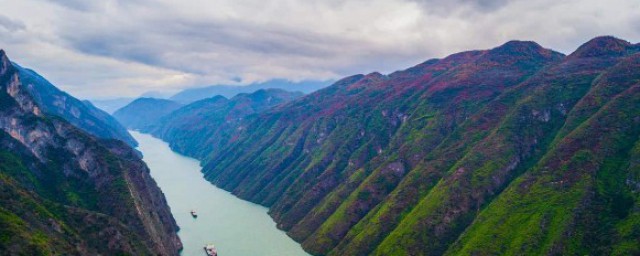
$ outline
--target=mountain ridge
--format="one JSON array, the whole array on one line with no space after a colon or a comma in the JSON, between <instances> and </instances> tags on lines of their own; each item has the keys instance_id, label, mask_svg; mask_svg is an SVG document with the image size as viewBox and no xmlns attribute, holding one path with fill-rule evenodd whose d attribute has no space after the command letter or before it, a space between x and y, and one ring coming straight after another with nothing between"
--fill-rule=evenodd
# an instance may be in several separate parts
<instances>
[{"instance_id":1,"label":"mountain ridge","mask_svg":"<svg viewBox=\"0 0 640 256\"><path fill-rule=\"evenodd\" d=\"M433 59L387 75L376 73L346 77L319 91L248 117L240 123L233 139L194 155L203 161L205 179L244 199L267 206L277 225L314 255L351 255L532 254L639 254L638 237L628 230L640 227L638 207L620 207L625 204L638 205L640 198L636 192L637 170L624 167L637 152L638 118L624 118L640 115L637 111L637 76L638 45L612 37L598 37L587 42L567 56L528 41L510 41L493 49L462 52L439 59ZM595 146L596 162L584 165L585 151ZM546 207L540 193L547 194L555 206ZM566 163L571 163L581 172L568 172ZM523 191L528 184L535 184L534 194ZM563 234L572 233L587 234L575 239ZM616 158L621 164L600 164ZM601 134L604 144L593 144ZM514 203L518 195L522 197L523 205ZM584 200L596 202L594 206L580 202ZM531 222L519 221L527 216L531 216ZM519 210L525 214L508 215ZM563 175L579 179L562 179ZM600 169L588 171L589 166Z\"/></svg>"},{"instance_id":2,"label":"mountain ridge","mask_svg":"<svg viewBox=\"0 0 640 256\"><path fill-rule=\"evenodd\" d=\"M143 128L142 131L167 141L172 149L183 154L199 158L206 157L199 152L205 152L216 145L234 139L232 131L244 128L239 125L243 119L261 112L304 95L298 92L290 92L279 89L261 89L252 93L241 93L229 99L219 95L214 97L197 101L182 107L162 117L156 122ZM220 127L215 130L208 129L208 127ZM224 131L219 134L215 131Z\"/></svg>"},{"instance_id":3,"label":"mountain ridge","mask_svg":"<svg viewBox=\"0 0 640 256\"><path fill-rule=\"evenodd\" d=\"M178 228L162 193L149 174L149 170L140 158L139 153L120 140L100 139L73 125L63 118L43 111L21 80L18 70L9 60L4 51L0 49L0 188L0 250L10 255L87 255L108 254L177 255L182 245L177 235Z\"/></svg>"},{"instance_id":4,"label":"mountain ridge","mask_svg":"<svg viewBox=\"0 0 640 256\"><path fill-rule=\"evenodd\" d=\"M143 98L138 98L125 106L115 111L113 115L117 120L130 129L141 129L150 124L154 123L163 116L183 106L182 104L171 100L142 97Z\"/></svg>"},{"instance_id":5,"label":"mountain ridge","mask_svg":"<svg viewBox=\"0 0 640 256\"><path fill-rule=\"evenodd\" d=\"M275 79L264 82L254 83L242 86L238 85L216 85L205 87L186 89L173 95L168 99L184 104L188 104L203 99L220 95L230 99L240 93L252 93L261 89L283 89L293 91L299 91L303 93L309 93L325 87L329 85L332 81L309 81L293 82L282 79Z\"/></svg>"},{"instance_id":6,"label":"mountain ridge","mask_svg":"<svg viewBox=\"0 0 640 256\"><path fill-rule=\"evenodd\" d=\"M137 143L121 124L115 120L112 116L90 104L77 99L65 92L57 88L42 76L30 69L24 68L14 63L11 64L16 68L21 80L38 105L42 106L42 111L50 114L59 116L76 126L98 137L108 139L117 139L125 142L130 145L135 147Z\"/></svg>"}]
</instances>

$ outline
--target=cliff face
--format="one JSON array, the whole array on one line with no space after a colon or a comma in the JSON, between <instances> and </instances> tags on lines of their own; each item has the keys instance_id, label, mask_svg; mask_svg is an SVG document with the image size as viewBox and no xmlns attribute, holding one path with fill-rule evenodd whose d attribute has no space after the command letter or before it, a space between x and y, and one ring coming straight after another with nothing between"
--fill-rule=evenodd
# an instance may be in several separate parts
<instances>
[{"instance_id":1,"label":"cliff face","mask_svg":"<svg viewBox=\"0 0 640 256\"><path fill-rule=\"evenodd\" d=\"M143 128L142 131L149 133L168 142L172 149L186 155L202 159L214 148L234 139L234 133L239 129L243 129L240 125L244 119L268 109L274 106L288 102L304 94L296 92L290 92L278 89L262 89L251 93L242 93L230 99L219 96L198 101L185 106L161 118L156 122Z\"/></svg>"},{"instance_id":2,"label":"cliff face","mask_svg":"<svg viewBox=\"0 0 640 256\"><path fill-rule=\"evenodd\" d=\"M232 138L196 154L203 159L205 177L217 185L245 199L268 206L274 221L309 252L318 255L372 255L618 254L640 254L640 204L637 155L640 132L638 46L612 37L600 37L590 41L567 57L531 42L512 41L490 50L463 52L442 59L430 60L409 69L386 75L375 73L348 77L325 89L246 118L235 127Z\"/></svg>"},{"instance_id":3,"label":"cliff face","mask_svg":"<svg viewBox=\"0 0 640 256\"><path fill-rule=\"evenodd\" d=\"M105 254L110 255L122 253L136 255L176 255L181 245L176 233L177 228L162 193L149 175L149 171L136 152L124 143L116 140L100 140L77 128L61 118L46 114L25 87L16 69L9 61L3 51L0 51L0 156L0 180L2 184L0 194L0 249L11 254L48 255L88 255Z\"/></svg>"},{"instance_id":4,"label":"cliff face","mask_svg":"<svg viewBox=\"0 0 640 256\"><path fill-rule=\"evenodd\" d=\"M99 138L120 140L134 147L138 145L133 138L119 122L107 113L97 108L87 101L81 101L60 90L44 78L32 70L23 68L15 64L13 64L22 84L22 88L31 95L32 98L45 114L58 116L62 118L73 125Z\"/></svg>"}]
</instances>

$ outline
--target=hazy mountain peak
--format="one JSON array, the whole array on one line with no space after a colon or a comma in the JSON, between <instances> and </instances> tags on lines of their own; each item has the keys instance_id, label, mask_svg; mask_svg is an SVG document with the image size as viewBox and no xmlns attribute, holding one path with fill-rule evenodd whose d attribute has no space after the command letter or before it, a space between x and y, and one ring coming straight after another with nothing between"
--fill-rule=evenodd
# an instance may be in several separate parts
<instances>
[{"instance_id":1,"label":"hazy mountain peak","mask_svg":"<svg viewBox=\"0 0 640 256\"><path fill-rule=\"evenodd\" d=\"M210 98L207 99L209 100L224 101L228 101L229 99L221 95L217 95L215 96L214 96Z\"/></svg>"},{"instance_id":2,"label":"hazy mountain peak","mask_svg":"<svg viewBox=\"0 0 640 256\"><path fill-rule=\"evenodd\" d=\"M165 99L148 98L142 97L144 98L139 98L118 110L114 112L113 116L125 126L131 129L140 129L155 122L163 116L183 106L183 105L174 101Z\"/></svg>"},{"instance_id":3,"label":"hazy mountain peak","mask_svg":"<svg viewBox=\"0 0 640 256\"><path fill-rule=\"evenodd\" d=\"M639 51L638 47L625 40L620 39L612 36L601 36L592 39L589 41L583 44L575 51L568 56L571 58L578 58L601 57L613 57L622 56L627 54L631 52L635 52Z\"/></svg>"},{"instance_id":4,"label":"hazy mountain peak","mask_svg":"<svg viewBox=\"0 0 640 256\"><path fill-rule=\"evenodd\" d=\"M532 41L512 40L511 40L493 49L507 49L516 51L525 49L530 50L536 50L534 51L544 50L544 48L536 42Z\"/></svg>"},{"instance_id":5,"label":"hazy mountain peak","mask_svg":"<svg viewBox=\"0 0 640 256\"><path fill-rule=\"evenodd\" d=\"M275 79L263 82L258 82L247 85L215 85L206 87L186 89L170 97L171 100L185 104L188 104L203 99L219 95L231 98L241 93L252 93L260 89L266 89L273 88L282 89L290 91L299 91L305 93L310 93L330 85L331 81L304 81L294 82L282 79Z\"/></svg>"},{"instance_id":6,"label":"hazy mountain peak","mask_svg":"<svg viewBox=\"0 0 640 256\"><path fill-rule=\"evenodd\" d=\"M386 77L386 76L376 71L371 73L370 73L365 76L365 79L370 79L374 80L385 79Z\"/></svg>"},{"instance_id":7,"label":"hazy mountain peak","mask_svg":"<svg viewBox=\"0 0 640 256\"><path fill-rule=\"evenodd\" d=\"M388 77L378 72L373 72L369 74L368 74L363 77L359 81L348 86L348 90L352 90L378 84L385 81Z\"/></svg>"},{"instance_id":8,"label":"hazy mountain peak","mask_svg":"<svg viewBox=\"0 0 640 256\"><path fill-rule=\"evenodd\" d=\"M269 88L265 89L261 89L251 94L258 95L295 95L295 97L299 97L304 95L304 93L297 91L288 91L283 89L273 88Z\"/></svg>"},{"instance_id":9,"label":"hazy mountain peak","mask_svg":"<svg viewBox=\"0 0 640 256\"><path fill-rule=\"evenodd\" d=\"M533 41L526 41L512 40L507 42L502 45L492 49L488 51L488 55L496 55L518 57L522 57L524 56L532 58L550 59L554 59L558 60L564 57L564 54L545 48Z\"/></svg>"},{"instance_id":10,"label":"hazy mountain peak","mask_svg":"<svg viewBox=\"0 0 640 256\"><path fill-rule=\"evenodd\" d=\"M136 102L134 103L152 102L159 102L176 103L173 101L165 99L161 99L152 97L142 97L135 99L132 103Z\"/></svg>"}]
</instances>

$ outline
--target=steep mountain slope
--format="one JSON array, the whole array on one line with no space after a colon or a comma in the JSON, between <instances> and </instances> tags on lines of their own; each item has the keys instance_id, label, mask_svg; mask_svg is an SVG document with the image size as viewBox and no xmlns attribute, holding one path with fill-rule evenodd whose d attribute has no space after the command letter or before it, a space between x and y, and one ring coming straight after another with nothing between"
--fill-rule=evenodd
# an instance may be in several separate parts
<instances>
[{"instance_id":1,"label":"steep mountain slope","mask_svg":"<svg viewBox=\"0 0 640 256\"><path fill-rule=\"evenodd\" d=\"M385 76L377 73L348 77L323 90L247 118L240 124L232 139L199 154L205 162L205 178L241 197L271 207L270 213L282 229L315 255L354 255L529 254L583 254L638 253L638 208L638 179L635 156L638 140L637 84L640 73L636 63L640 47L612 37L598 37L585 44L568 57L530 42L512 41L491 50L463 52L438 60L430 60L412 68Z\"/></svg>"},{"instance_id":2,"label":"steep mountain slope","mask_svg":"<svg viewBox=\"0 0 640 256\"><path fill-rule=\"evenodd\" d=\"M97 108L87 101L81 101L58 89L44 78L32 70L23 68L18 65L14 64L15 67L25 88L46 114L59 116L75 126L97 137L107 139L117 139L125 142L132 146L136 146L137 143L120 123L107 113Z\"/></svg>"},{"instance_id":3,"label":"steep mountain slope","mask_svg":"<svg viewBox=\"0 0 640 256\"><path fill-rule=\"evenodd\" d=\"M640 253L640 215L638 185L640 180L637 164L640 127L640 45L630 45L624 41L607 38L601 38L590 42L576 51L567 59L593 64L597 61L615 63L593 81L587 92L567 114L566 120L549 143L548 149L526 173L510 184L504 192L480 214L476 220L449 250L447 254L555 254L572 255L583 254L606 255L635 255ZM493 243L497 239L510 246L502 249Z\"/></svg>"},{"instance_id":4,"label":"steep mountain slope","mask_svg":"<svg viewBox=\"0 0 640 256\"><path fill-rule=\"evenodd\" d=\"M561 128L567 125L566 121L575 118L576 105L598 81L604 75L614 69L616 64L624 60L614 55L607 55L591 58L572 54L562 62L549 67L492 103L488 112L478 117L486 120L491 116L496 116L496 110L507 107L506 111L489 131L489 133L451 163L442 177L431 189L429 193L422 197L377 248L374 252L379 255L385 255L391 253L424 253L424 244L435 253L441 253L448 248L437 243L450 245L476 217L479 211L496 197L506 187L510 187L511 181L523 173L529 174L533 171L531 167L544 163L549 155L555 155L565 161L570 161L570 157L559 155L552 151L556 146L552 141L561 135ZM507 250L514 250L516 254L555 254L562 253L562 249L556 248L545 251L531 252L526 248L543 248L547 244L572 244L566 237L558 236L554 232L564 232L556 227L550 228L541 225L544 234L550 239L545 241L534 239L528 240L529 236L521 236L514 238L526 244L521 247L507 239L503 240L491 238L492 243ZM556 217L542 208L530 213L551 218L557 217L553 220L568 226L568 221L575 209L569 204L560 207L565 212L556 212ZM613 38L597 38L578 49L577 53L598 41L622 42ZM592 254L599 254L588 248L587 244L574 244ZM567 170L560 166L553 166L551 171L562 173ZM520 222L518 229L534 230L531 226ZM417 234L416 230L426 230L425 234ZM519 201L511 201L507 204L518 205ZM478 136L466 130L467 136ZM634 81L632 76L621 81ZM598 137L599 133L590 133L589 136ZM636 48L629 44L625 43L630 50ZM478 126L471 121L470 127ZM607 186L608 191L616 188ZM589 148L579 147L579 151ZM620 83L613 86L626 86ZM388 206L395 204L390 200ZM636 140L632 135L629 139ZM489 239L491 235L482 238Z\"/></svg>"},{"instance_id":5,"label":"steep mountain slope","mask_svg":"<svg viewBox=\"0 0 640 256\"><path fill-rule=\"evenodd\" d=\"M199 158L203 158L214 148L226 143L233 138L233 133L237 130L242 128L238 126L245 117L261 112L271 107L290 101L304 94L297 92L289 92L278 89L262 89L250 94L240 94L229 100L221 96L198 101L183 107L162 118L154 124L149 126L142 130L162 139L168 142L172 149L183 154Z\"/></svg>"},{"instance_id":6,"label":"steep mountain slope","mask_svg":"<svg viewBox=\"0 0 640 256\"><path fill-rule=\"evenodd\" d=\"M170 99L184 104L188 104L196 101L212 97L219 95L227 98L231 98L242 93L252 93L262 89L282 89L306 93L310 93L326 87L330 85L331 81L308 81L294 82L278 79L266 81L267 82L254 83L249 85L243 86L217 85L199 88L187 89L180 92L170 97Z\"/></svg>"},{"instance_id":7,"label":"steep mountain slope","mask_svg":"<svg viewBox=\"0 0 640 256\"><path fill-rule=\"evenodd\" d=\"M113 116L126 127L130 129L141 129L150 124L157 122L162 117L183 106L181 104L170 100L150 98L139 98L118 110L114 112Z\"/></svg>"},{"instance_id":8,"label":"steep mountain slope","mask_svg":"<svg viewBox=\"0 0 640 256\"><path fill-rule=\"evenodd\" d=\"M27 85L23 84L16 68L9 61L4 52L0 49L0 251L10 255L176 255L181 245L176 233L177 227L161 191L149 175L149 171L136 152L123 142L115 140L100 140L75 127L62 118L44 113Z\"/></svg>"}]
</instances>

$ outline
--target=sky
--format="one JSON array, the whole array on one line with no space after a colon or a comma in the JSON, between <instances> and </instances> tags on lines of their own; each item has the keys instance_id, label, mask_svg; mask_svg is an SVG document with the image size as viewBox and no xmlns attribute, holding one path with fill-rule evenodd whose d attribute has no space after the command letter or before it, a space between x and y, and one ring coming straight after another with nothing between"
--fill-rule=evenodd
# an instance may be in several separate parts
<instances>
[{"instance_id":1,"label":"sky","mask_svg":"<svg viewBox=\"0 0 640 256\"><path fill-rule=\"evenodd\" d=\"M35 70L63 90L83 99L102 99L136 96L149 91L172 93L187 88L218 84L246 84L278 78L294 81L338 79L345 76L376 71L386 73L407 68L431 58L439 58L465 50L493 48L509 40L533 40L546 47L568 54L583 43L598 35L611 35L636 43L640 40L640 0L345 0L105 0L97 1L75 0L0 0L0 45L14 62Z\"/></svg>"}]
</instances>

